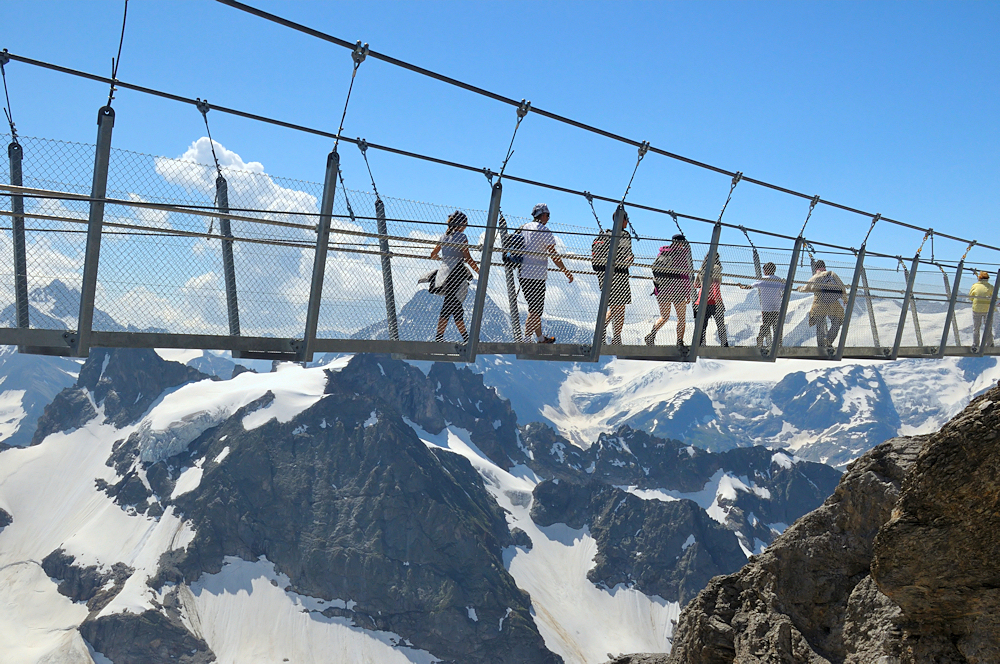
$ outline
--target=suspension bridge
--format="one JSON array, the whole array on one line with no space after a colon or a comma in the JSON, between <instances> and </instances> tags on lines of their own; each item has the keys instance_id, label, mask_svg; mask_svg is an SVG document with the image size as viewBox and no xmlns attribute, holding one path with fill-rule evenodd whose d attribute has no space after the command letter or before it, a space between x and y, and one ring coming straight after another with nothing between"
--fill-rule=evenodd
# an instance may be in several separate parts
<instances>
[{"instance_id":1,"label":"suspension bridge","mask_svg":"<svg viewBox=\"0 0 1000 664\"><path fill-rule=\"evenodd\" d=\"M967 293L983 268L989 268L990 284L1000 281L996 263L967 264L968 252L1000 249L839 204L699 162L458 81L232 0L221 3L350 50L353 81L366 57L375 58L514 107L517 124L499 172L342 135L351 89L336 133L307 127L126 82L2 51L0 69L15 63L52 70L110 86L108 103L98 111L94 145L18 136L7 98L6 162L0 172L0 252L0 342L28 353L86 357L92 347L226 349L241 358L311 361L317 353L380 352L406 358L472 362L480 355L511 354L524 359L594 362L605 356L691 363L700 357L749 361L930 358L1000 354L992 339L998 290L993 288L985 315ZM516 176L506 170L520 123L533 113L638 149L634 174L649 153L724 175L731 188L717 220L635 203L626 197L600 195ZM435 337L441 298L430 294L420 278L442 264L429 258L455 208L380 195L368 158L370 149L486 176L491 192L482 209L466 209L469 254L480 270L462 304L469 339L450 328L442 341ZM534 343L524 330L529 307L510 256L513 237L529 219L502 212L504 181L548 191L616 205L607 235L595 210L596 228L549 223L563 271L549 263L543 327L555 343ZM257 170L219 165L209 124L211 110L334 140L318 182L291 180ZM116 89L126 89L194 107L204 120L212 163L142 154L111 146L116 118L112 103ZM692 261L686 280L704 279L718 294L678 306L657 335L653 326L662 313L654 290L656 246L669 245L682 224L710 229L708 240L689 240ZM768 188L803 201L805 222L795 236L726 223L724 214L739 184ZM806 239L807 224L818 205L870 219L869 231L856 248ZM870 250L867 239L878 222L924 232L923 241L912 258ZM833 330L817 329L814 304L823 296L807 285L823 265L843 283ZM358 146L368 168L372 191L346 189L340 167L340 144ZM625 226L629 209L662 216L666 233L634 243ZM966 244L965 254L950 261L923 252L936 236ZM609 342L607 311L620 303L623 278L631 295L620 332ZM777 281L776 306L763 309L759 283L771 271ZM605 237L605 250L595 266L594 239Z\"/></svg>"}]
</instances>

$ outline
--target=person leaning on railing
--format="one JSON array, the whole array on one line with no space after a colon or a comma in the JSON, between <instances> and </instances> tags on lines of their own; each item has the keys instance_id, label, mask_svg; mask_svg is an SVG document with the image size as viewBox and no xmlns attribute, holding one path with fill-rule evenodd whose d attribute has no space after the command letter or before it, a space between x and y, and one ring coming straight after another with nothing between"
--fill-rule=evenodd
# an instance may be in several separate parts
<instances>
[{"instance_id":1,"label":"person leaning on railing","mask_svg":"<svg viewBox=\"0 0 1000 664\"><path fill-rule=\"evenodd\" d=\"M989 272L981 271L978 275L978 281L970 288L969 295L972 302L973 322L973 352L978 352L980 343L980 332L988 314L990 302L993 294L993 287L989 281ZM994 346L995 342L993 338L992 330L986 330L983 340L984 345Z\"/></svg>"}]
</instances>

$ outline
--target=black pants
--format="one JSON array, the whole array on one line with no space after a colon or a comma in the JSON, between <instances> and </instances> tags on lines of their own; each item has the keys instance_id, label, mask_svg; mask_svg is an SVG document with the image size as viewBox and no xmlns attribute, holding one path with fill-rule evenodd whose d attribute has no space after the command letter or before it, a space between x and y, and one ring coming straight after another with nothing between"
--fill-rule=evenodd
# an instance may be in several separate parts
<instances>
[{"instance_id":1,"label":"black pants","mask_svg":"<svg viewBox=\"0 0 1000 664\"><path fill-rule=\"evenodd\" d=\"M706 340L707 324L709 318L714 318L717 328L718 337L721 345L728 346L728 337L725 319L724 317L725 309L724 305L708 303L705 324L702 329L700 339L700 344L704 345ZM697 320L697 315L698 305L693 305L695 320Z\"/></svg>"},{"instance_id":2,"label":"black pants","mask_svg":"<svg viewBox=\"0 0 1000 664\"><path fill-rule=\"evenodd\" d=\"M762 322L757 339L757 343L758 347L763 347L767 339L775 340L776 330L779 312L769 311L764 311L762 314Z\"/></svg>"}]
</instances>

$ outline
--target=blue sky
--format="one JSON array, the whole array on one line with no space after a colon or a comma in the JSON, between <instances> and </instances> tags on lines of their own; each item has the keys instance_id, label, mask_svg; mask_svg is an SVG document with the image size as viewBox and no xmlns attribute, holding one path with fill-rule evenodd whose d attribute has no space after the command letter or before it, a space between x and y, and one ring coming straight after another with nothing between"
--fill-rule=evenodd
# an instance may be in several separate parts
<instances>
[{"instance_id":1,"label":"blue sky","mask_svg":"<svg viewBox=\"0 0 1000 664\"><path fill-rule=\"evenodd\" d=\"M462 80L701 161L896 219L996 244L1000 131L1000 2L765 3L455 2L255 2L251 4ZM351 72L350 52L206 0L174 2L132 0L119 75L123 80L331 131L337 127ZM344 134L497 170L514 128L514 109L369 58L358 73ZM0 46L14 53L106 75L118 43L122 2L5 2ZM518 135L510 173L615 197L622 194L636 160L636 149L529 114ZM7 74L15 119L21 134L93 142L96 113L108 96L105 86L11 62ZM319 182L331 141L211 113L213 137L247 161L258 161L276 175ZM115 146L153 154L178 157L205 130L194 108L122 90L116 100ZM730 186L727 178L650 153L639 168L629 200L711 218L717 216ZM445 204L486 208L490 191L483 177L374 152L369 154L380 191L387 195ZM726 213L726 221L796 235L809 203L741 183ZM503 208L512 214L527 214L534 202L547 201L558 221L592 227L590 212L583 200L507 183ZM858 246L869 226L866 219L819 207L806 235L816 240ZM873 232L870 249L912 256L922 234L881 224ZM349 144L341 149L347 186L365 189L368 181L358 150ZM658 214L632 214L641 234L670 235L673 223ZM966 247L939 240L938 257L958 258ZM996 253L974 249L970 261L1000 263ZM687 223L688 234L702 240L710 229ZM613 206L598 203L598 212L608 220Z\"/></svg>"}]
</instances>

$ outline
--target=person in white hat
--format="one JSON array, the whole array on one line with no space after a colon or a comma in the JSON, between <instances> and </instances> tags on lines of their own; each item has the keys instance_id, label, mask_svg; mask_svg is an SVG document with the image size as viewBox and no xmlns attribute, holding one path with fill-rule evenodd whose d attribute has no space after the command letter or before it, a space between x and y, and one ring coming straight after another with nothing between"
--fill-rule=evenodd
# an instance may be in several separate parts
<instances>
[{"instance_id":1,"label":"person in white hat","mask_svg":"<svg viewBox=\"0 0 1000 664\"><path fill-rule=\"evenodd\" d=\"M543 336L541 318L544 308L549 258L564 273L571 284L574 279L573 274L566 268L555 249L555 238L546 225L551 217L547 204L536 204L532 211L533 221L527 223L520 230L525 240L525 249L523 261L519 269L519 280L523 294L528 304L528 315L526 321L525 340L530 341L533 336L536 343L554 343L556 338Z\"/></svg>"}]
</instances>

